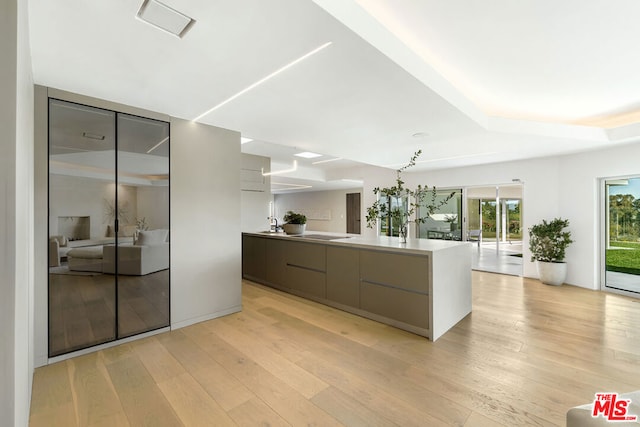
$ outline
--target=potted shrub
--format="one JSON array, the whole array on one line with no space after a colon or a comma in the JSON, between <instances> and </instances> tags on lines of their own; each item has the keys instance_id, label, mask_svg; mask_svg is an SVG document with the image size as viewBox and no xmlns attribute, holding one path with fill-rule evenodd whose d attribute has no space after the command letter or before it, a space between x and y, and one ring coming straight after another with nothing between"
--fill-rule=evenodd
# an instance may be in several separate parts
<instances>
[{"instance_id":1,"label":"potted shrub","mask_svg":"<svg viewBox=\"0 0 640 427\"><path fill-rule=\"evenodd\" d=\"M283 226L285 233L289 235L296 235L303 234L305 230L306 224L307 219L305 215L291 211L288 211L285 215L283 219L285 223Z\"/></svg>"},{"instance_id":2,"label":"potted shrub","mask_svg":"<svg viewBox=\"0 0 640 427\"><path fill-rule=\"evenodd\" d=\"M529 248L531 251L531 261L536 261L539 276L541 281L546 284L555 285L561 285L566 280L567 266L564 261L566 249L572 241L570 232L563 229L569 226L569 220L560 218L556 218L548 223L546 220L529 228L529 237L530 235Z\"/></svg>"}]
</instances>

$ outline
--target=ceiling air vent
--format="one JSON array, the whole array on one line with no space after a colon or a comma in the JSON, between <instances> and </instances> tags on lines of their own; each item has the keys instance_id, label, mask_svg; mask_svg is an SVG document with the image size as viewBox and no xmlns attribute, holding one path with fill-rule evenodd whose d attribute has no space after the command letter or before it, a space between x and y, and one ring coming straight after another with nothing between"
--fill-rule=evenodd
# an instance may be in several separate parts
<instances>
[{"instance_id":1,"label":"ceiling air vent","mask_svg":"<svg viewBox=\"0 0 640 427\"><path fill-rule=\"evenodd\" d=\"M156 0L145 0L142 4L136 16L139 19L159 29L181 38L185 35L195 22L195 20Z\"/></svg>"}]
</instances>

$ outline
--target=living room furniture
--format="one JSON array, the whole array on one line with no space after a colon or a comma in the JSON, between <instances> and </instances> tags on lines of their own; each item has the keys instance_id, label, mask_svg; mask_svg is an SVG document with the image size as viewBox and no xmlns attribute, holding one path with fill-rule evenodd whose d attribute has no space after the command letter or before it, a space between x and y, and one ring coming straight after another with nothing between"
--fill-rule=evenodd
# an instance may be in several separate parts
<instances>
[{"instance_id":1,"label":"living room furniture","mask_svg":"<svg viewBox=\"0 0 640 427\"><path fill-rule=\"evenodd\" d=\"M131 275L144 275L169 268L169 243L167 242L168 234L168 229L155 229L157 230L140 231L134 244L126 244L118 245L118 274ZM103 272L113 274L115 274L116 266L116 253L115 246L110 245L104 247Z\"/></svg>"},{"instance_id":2,"label":"living room furniture","mask_svg":"<svg viewBox=\"0 0 640 427\"><path fill-rule=\"evenodd\" d=\"M169 243L164 242L152 245L138 245L126 244L118 246L119 263L118 264L118 274L129 275L145 275L169 268ZM103 273L115 274L116 258L115 245L104 246L103 259Z\"/></svg>"},{"instance_id":3,"label":"living room furniture","mask_svg":"<svg viewBox=\"0 0 640 427\"><path fill-rule=\"evenodd\" d=\"M73 248L67 252L68 266L70 271L103 272L103 246L90 246L86 247Z\"/></svg>"}]
</instances>

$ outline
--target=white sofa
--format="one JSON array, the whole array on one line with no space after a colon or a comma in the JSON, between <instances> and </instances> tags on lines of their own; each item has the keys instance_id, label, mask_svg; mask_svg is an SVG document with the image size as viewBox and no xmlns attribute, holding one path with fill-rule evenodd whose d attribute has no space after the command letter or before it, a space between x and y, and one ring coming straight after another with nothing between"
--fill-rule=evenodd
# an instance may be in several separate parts
<instances>
[{"instance_id":1,"label":"white sofa","mask_svg":"<svg viewBox=\"0 0 640 427\"><path fill-rule=\"evenodd\" d=\"M118 246L118 274L131 275L144 275L148 274L169 268L169 255L168 230L164 229L156 229L158 230L140 231L134 244L124 244ZM103 272L108 273L115 274L116 258L116 253L115 246L105 246L103 252Z\"/></svg>"},{"instance_id":2,"label":"white sofa","mask_svg":"<svg viewBox=\"0 0 640 427\"><path fill-rule=\"evenodd\" d=\"M163 243L152 245L137 245L127 244L118 246L118 254L119 258L118 269L118 274L131 275L145 275L169 268L169 243L163 241ZM115 274L116 258L115 246L105 246L103 250L102 271L105 273Z\"/></svg>"},{"instance_id":3,"label":"white sofa","mask_svg":"<svg viewBox=\"0 0 640 427\"><path fill-rule=\"evenodd\" d=\"M70 241L64 236L51 236L49 239L49 267L56 267L60 266L62 261L66 261L70 251L77 248L95 247L115 243L115 237L96 238L81 240L76 240ZM133 237L119 237L118 239L119 243L130 243L133 241ZM75 255L79 255L77 251Z\"/></svg>"}]
</instances>

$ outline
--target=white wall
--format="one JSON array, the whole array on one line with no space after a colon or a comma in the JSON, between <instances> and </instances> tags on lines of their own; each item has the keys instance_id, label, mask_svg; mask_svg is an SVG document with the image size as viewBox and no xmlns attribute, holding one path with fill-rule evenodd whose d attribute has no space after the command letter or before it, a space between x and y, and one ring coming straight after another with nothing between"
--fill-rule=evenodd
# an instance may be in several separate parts
<instances>
[{"instance_id":1,"label":"white wall","mask_svg":"<svg viewBox=\"0 0 640 427\"><path fill-rule=\"evenodd\" d=\"M18 349L16 338L16 325L20 319L16 312L16 261L15 251L16 237L15 222L17 209L16 188L17 107L15 101L17 97L17 8L16 1L5 1L0 4L0 54L2 58L0 62L0 128L2 132L0 143L0 199L4 205L0 212L0 340L2 347L0 354L0 413L8 425L13 425L15 417L14 408L17 402L19 387L16 376L17 361L15 355Z\"/></svg>"},{"instance_id":2,"label":"white wall","mask_svg":"<svg viewBox=\"0 0 640 427\"><path fill-rule=\"evenodd\" d=\"M172 118L171 125L171 242L171 326L176 328L241 310L241 269L240 182L239 171L241 167L240 133Z\"/></svg>"},{"instance_id":3,"label":"white wall","mask_svg":"<svg viewBox=\"0 0 640 427\"><path fill-rule=\"evenodd\" d=\"M307 224L306 229L309 231L322 231L329 232L346 233L346 194L351 193L363 193L361 188L354 189L290 193L289 194L274 194L275 213L280 222L288 210L300 213L304 213L307 217ZM313 219L314 216L322 218L328 215L329 219Z\"/></svg>"},{"instance_id":4,"label":"white wall","mask_svg":"<svg viewBox=\"0 0 640 427\"><path fill-rule=\"evenodd\" d=\"M520 179L523 184L523 210L522 214L523 234L523 274L527 277L537 277L536 265L530 262L530 252L528 248L528 234L526 230L533 224L545 219L551 219L557 216L564 216L560 209L561 189L559 185L560 173L559 158L544 158L521 161L500 163L419 173L404 173L405 182L410 187L414 187L418 184L440 187L457 187L504 184L513 184L512 179ZM571 274L568 278L568 283L573 283Z\"/></svg>"},{"instance_id":5,"label":"white wall","mask_svg":"<svg viewBox=\"0 0 640 427\"><path fill-rule=\"evenodd\" d=\"M0 411L3 425L28 425L31 386L33 370L33 250L30 243L33 232L33 143L33 89L26 3L9 0L0 3L0 114L0 198L2 205L0 212L0 340L2 347L0 354Z\"/></svg>"},{"instance_id":6,"label":"white wall","mask_svg":"<svg viewBox=\"0 0 640 427\"><path fill-rule=\"evenodd\" d=\"M270 214L269 205L272 200L270 188L270 176L265 177L261 176L261 169L270 170L270 158L242 153L241 158L241 174L243 178L241 183L242 187L241 192L241 230L251 232L265 230L269 229L269 220L267 219Z\"/></svg>"}]
</instances>

